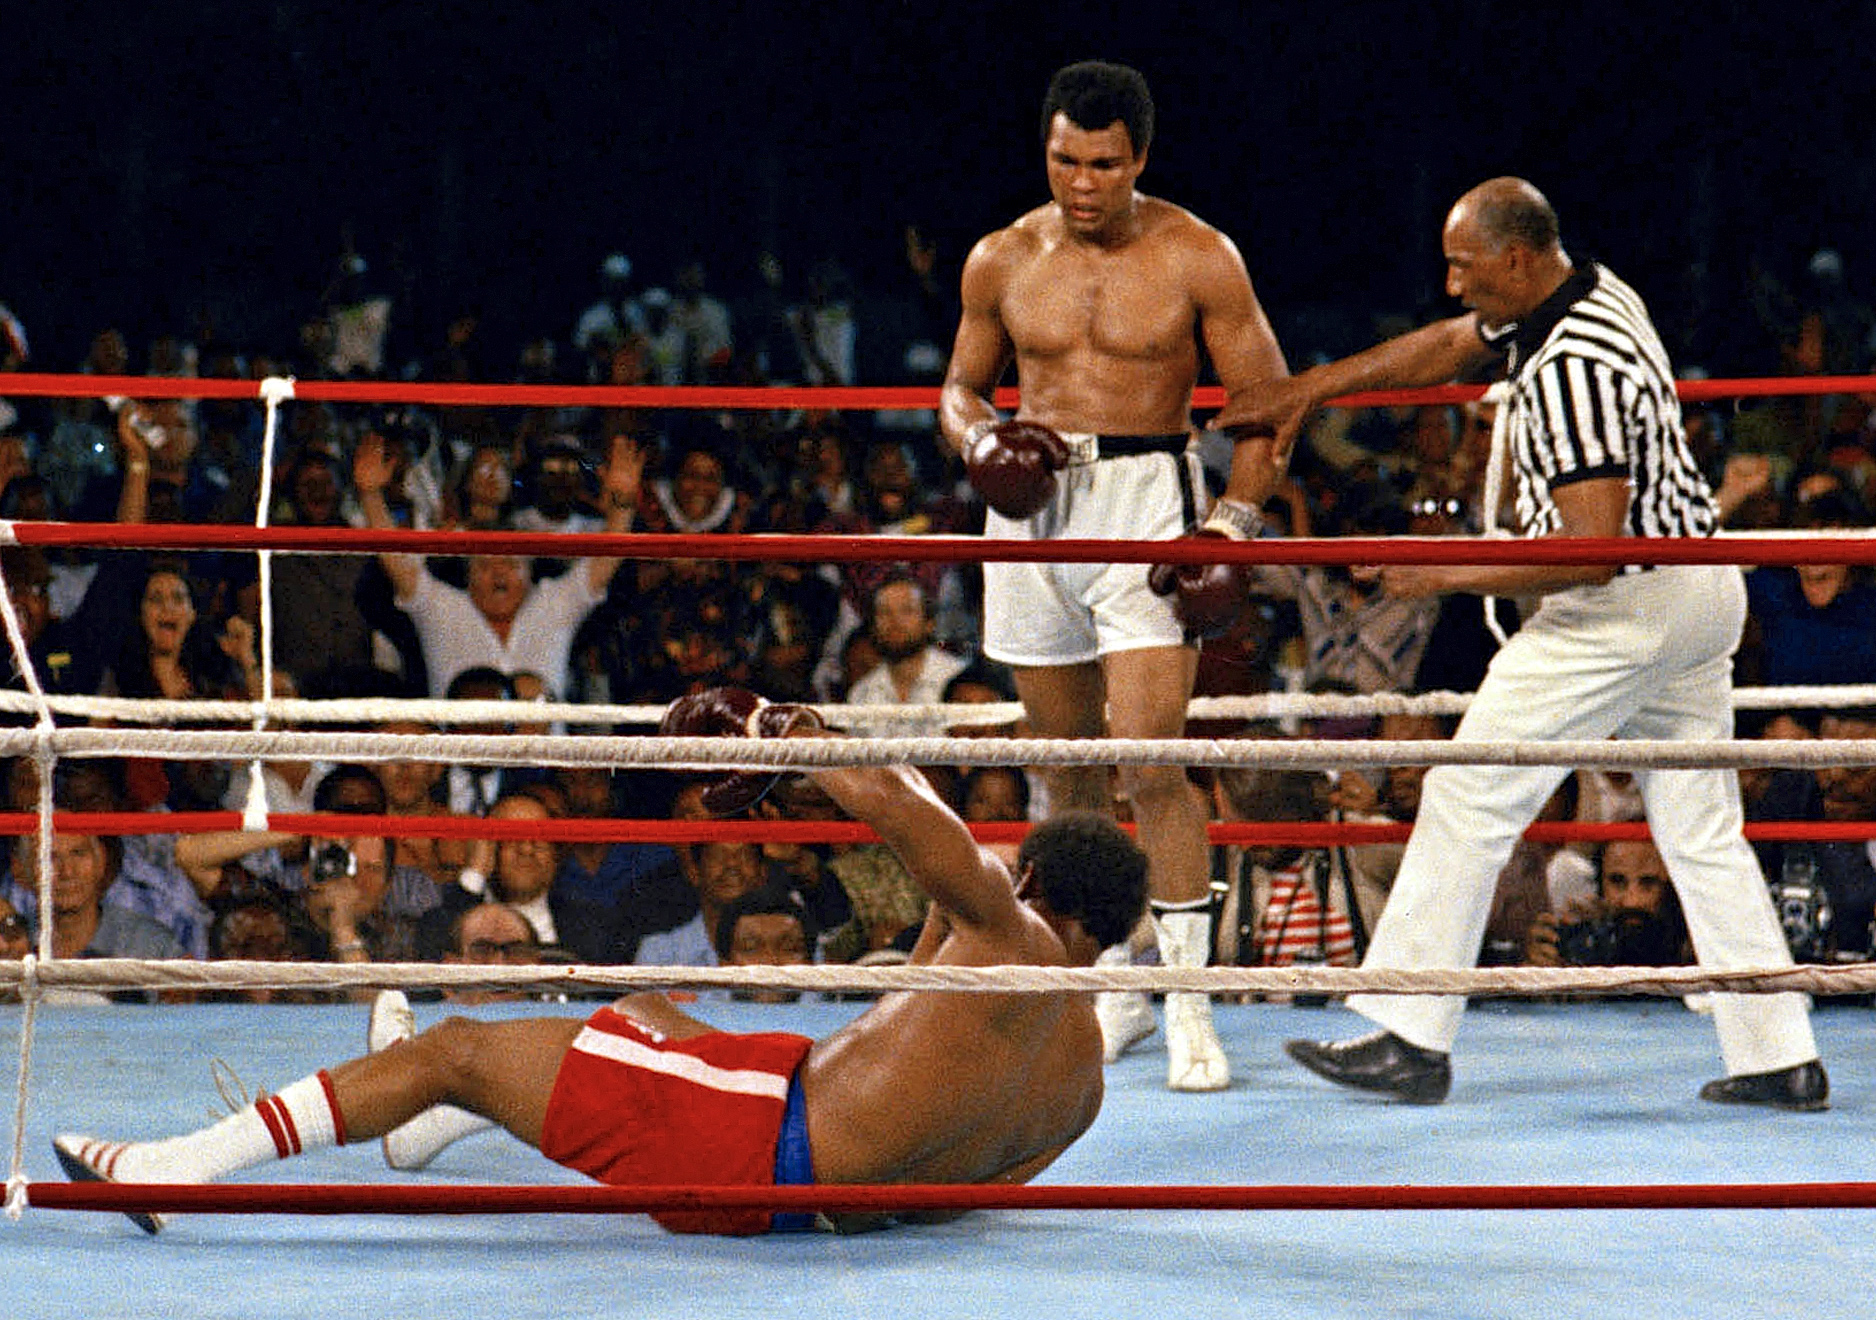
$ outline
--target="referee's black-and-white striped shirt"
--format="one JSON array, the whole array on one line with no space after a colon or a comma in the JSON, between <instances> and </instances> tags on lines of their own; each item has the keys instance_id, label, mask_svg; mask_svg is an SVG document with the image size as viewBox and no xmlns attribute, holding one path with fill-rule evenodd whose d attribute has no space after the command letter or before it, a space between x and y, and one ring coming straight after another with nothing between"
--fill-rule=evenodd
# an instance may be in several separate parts
<instances>
[{"instance_id":1,"label":"referee's black-and-white striped shirt","mask_svg":"<svg viewBox=\"0 0 1876 1320\"><path fill-rule=\"evenodd\" d=\"M1519 526L1528 537L1555 534L1562 522L1551 493L1558 486L1587 479L1621 477L1629 480L1632 492L1627 518L1628 535L1647 537L1711 535L1718 521L1713 495L1688 446L1668 356L1639 295L1605 268L1586 261L1549 299L1520 323L1480 329L1488 344L1508 353L1509 434Z\"/></svg>"}]
</instances>

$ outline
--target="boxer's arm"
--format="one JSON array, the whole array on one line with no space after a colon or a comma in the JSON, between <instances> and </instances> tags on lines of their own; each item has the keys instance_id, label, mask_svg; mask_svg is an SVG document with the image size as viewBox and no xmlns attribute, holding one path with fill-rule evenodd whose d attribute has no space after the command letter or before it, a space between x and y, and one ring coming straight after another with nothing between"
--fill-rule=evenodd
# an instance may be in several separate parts
<instances>
[{"instance_id":1,"label":"boxer's arm","mask_svg":"<svg viewBox=\"0 0 1876 1320\"><path fill-rule=\"evenodd\" d=\"M909 963L917 966L931 963L950 932L951 924L948 910L934 903L928 905L927 914L918 939L908 958Z\"/></svg>"},{"instance_id":2,"label":"boxer's arm","mask_svg":"<svg viewBox=\"0 0 1876 1320\"><path fill-rule=\"evenodd\" d=\"M1013 354L1013 347L999 309L1006 275L1001 253L1003 238L994 234L978 242L965 262L961 292L962 312L940 399L939 418L944 438L955 451L961 452L967 433L973 425L994 423L998 416L991 397Z\"/></svg>"},{"instance_id":3,"label":"boxer's arm","mask_svg":"<svg viewBox=\"0 0 1876 1320\"><path fill-rule=\"evenodd\" d=\"M905 765L814 770L807 772L846 812L872 827L902 861L914 881L954 924L999 929L1016 924L1017 902L1009 871L995 855L978 844L959 817L937 797L924 775ZM832 732L800 730L790 736L841 737Z\"/></svg>"},{"instance_id":4,"label":"boxer's arm","mask_svg":"<svg viewBox=\"0 0 1876 1320\"><path fill-rule=\"evenodd\" d=\"M1231 399L1261 393L1290 375L1274 331L1252 285L1240 253L1228 237L1216 230L1202 229L1195 248L1194 289L1203 340L1220 382ZM1230 473L1222 498L1253 509L1261 507L1282 479L1287 453L1275 453L1269 435L1245 435L1235 441Z\"/></svg>"},{"instance_id":5,"label":"boxer's arm","mask_svg":"<svg viewBox=\"0 0 1876 1320\"><path fill-rule=\"evenodd\" d=\"M1225 234L1206 228L1194 244L1193 293L1199 319L1200 332L1221 384L1231 394L1290 375L1273 329L1257 297L1238 249Z\"/></svg>"}]
</instances>

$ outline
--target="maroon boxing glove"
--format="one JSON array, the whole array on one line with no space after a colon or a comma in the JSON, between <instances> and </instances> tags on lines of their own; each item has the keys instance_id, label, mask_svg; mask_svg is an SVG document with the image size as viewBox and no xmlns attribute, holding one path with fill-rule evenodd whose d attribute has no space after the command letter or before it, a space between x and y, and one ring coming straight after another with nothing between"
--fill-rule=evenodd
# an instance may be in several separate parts
<instances>
[{"instance_id":1,"label":"maroon boxing glove","mask_svg":"<svg viewBox=\"0 0 1876 1320\"><path fill-rule=\"evenodd\" d=\"M1070 448L1054 430L1030 421L1008 420L978 424L969 429L961 450L969 479L991 507L1007 518L1022 519L1033 516L1049 503L1058 489L1055 474L1069 463Z\"/></svg>"},{"instance_id":2,"label":"maroon boxing glove","mask_svg":"<svg viewBox=\"0 0 1876 1320\"><path fill-rule=\"evenodd\" d=\"M1250 593L1251 581L1241 564L1180 563L1154 565L1149 572L1148 584L1156 594L1175 597L1175 608L1190 638L1207 639L1221 636L1232 628ZM1221 532L1196 527L1181 540L1211 539L1228 540Z\"/></svg>"},{"instance_id":3,"label":"maroon boxing glove","mask_svg":"<svg viewBox=\"0 0 1876 1320\"><path fill-rule=\"evenodd\" d=\"M731 737L750 736L749 721L766 704L766 700L751 690L733 687L720 687L681 697L672 702L662 717L658 732L666 736Z\"/></svg>"},{"instance_id":4,"label":"maroon boxing glove","mask_svg":"<svg viewBox=\"0 0 1876 1320\"><path fill-rule=\"evenodd\" d=\"M767 738L785 737L797 727L824 728L824 721L811 707L787 703L772 703L745 688L723 687L681 697L669 705L660 723L659 733L666 736L737 737ZM737 815L754 807L788 771L729 771L711 778L700 800L705 810L716 816Z\"/></svg>"},{"instance_id":5,"label":"maroon boxing glove","mask_svg":"<svg viewBox=\"0 0 1876 1320\"><path fill-rule=\"evenodd\" d=\"M1253 585L1248 565L1233 563L1155 564L1148 573L1148 584L1156 594L1175 597L1176 609L1189 635L1203 640L1221 636L1235 624ZM1188 531L1182 539L1244 540L1255 537L1263 525L1262 515L1248 504L1221 498L1204 524Z\"/></svg>"}]
</instances>

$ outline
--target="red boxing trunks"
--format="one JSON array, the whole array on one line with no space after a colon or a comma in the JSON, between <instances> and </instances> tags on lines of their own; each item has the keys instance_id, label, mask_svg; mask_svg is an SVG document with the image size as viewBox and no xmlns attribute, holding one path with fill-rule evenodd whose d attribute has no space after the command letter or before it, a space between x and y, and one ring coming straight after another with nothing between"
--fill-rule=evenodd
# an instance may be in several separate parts
<instances>
[{"instance_id":1,"label":"red boxing trunks","mask_svg":"<svg viewBox=\"0 0 1876 1320\"><path fill-rule=\"evenodd\" d=\"M813 1044L811 1038L787 1033L736 1034L717 1031L683 1040L667 1039L607 1007L594 1014L569 1048L558 1072L543 1126L540 1151L547 1157L609 1185L774 1185L777 1144L792 1079ZM767 1211L665 1212L653 1217L673 1232L752 1234L768 1231L771 1215Z\"/></svg>"}]
</instances>

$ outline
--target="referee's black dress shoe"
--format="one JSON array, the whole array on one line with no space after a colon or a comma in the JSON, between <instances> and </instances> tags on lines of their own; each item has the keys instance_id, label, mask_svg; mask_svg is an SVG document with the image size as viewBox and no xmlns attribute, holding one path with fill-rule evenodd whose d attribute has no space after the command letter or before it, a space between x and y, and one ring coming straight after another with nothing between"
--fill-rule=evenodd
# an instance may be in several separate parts
<instances>
[{"instance_id":1,"label":"referee's black dress shoe","mask_svg":"<svg viewBox=\"0 0 1876 1320\"><path fill-rule=\"evenodd\" d=\"M1451 1089L1450 1055L1416 1046L1384 1030L1343 1042L1287 1041L1285 1051L1301 1065L1336 1084L1379 1093L1407 1103L1430 1105L1442 1103Z\"/></svg>"},{"instance_id":2,"label":"referee's black dress shoe","mask_svg":"<svg viewBox=\"0 0 1876 1320\"><path fill-rule=\"evenodd\" d=\"M1700 1098L1719 1103L1763 1106L1802 1112L1813 1112L1829 1109L1829 1083L1821 1061L1813 1061L1770 1072L1733 1076L1708 1082L1700 1091Z\"/></svg>"}]
</instances>

